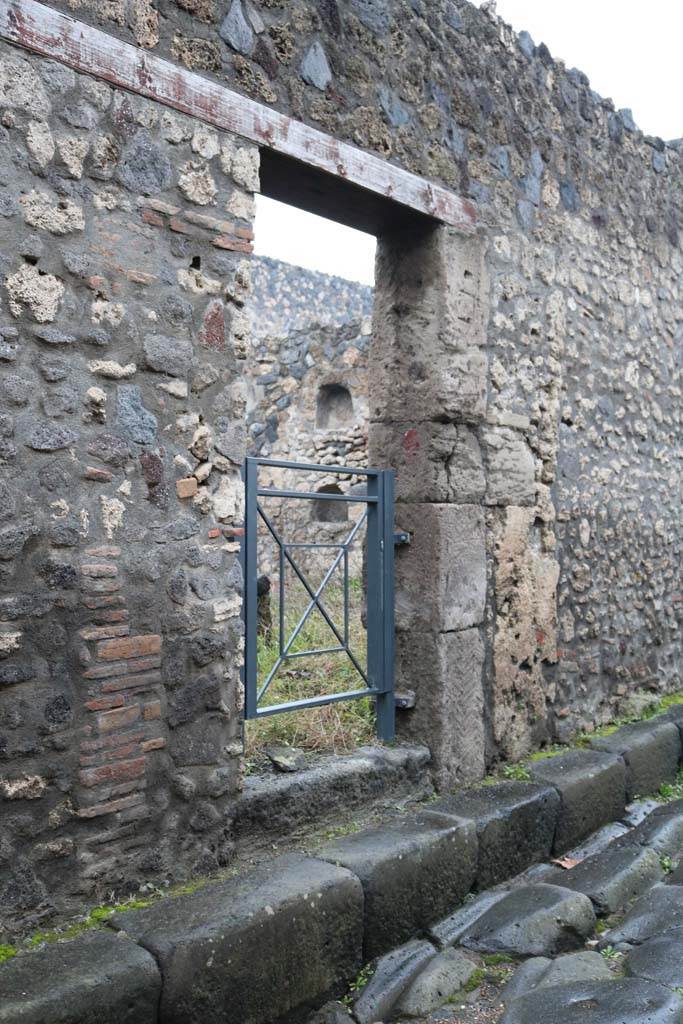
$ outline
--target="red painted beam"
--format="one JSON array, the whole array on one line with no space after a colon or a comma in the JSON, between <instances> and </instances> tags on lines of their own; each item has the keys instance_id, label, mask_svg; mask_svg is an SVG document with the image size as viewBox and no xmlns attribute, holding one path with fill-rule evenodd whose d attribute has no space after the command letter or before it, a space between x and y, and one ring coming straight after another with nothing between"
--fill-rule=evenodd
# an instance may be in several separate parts
<instances>
[{"instance_id":1,"label":"red painted beam","mask_svg":"<svg viewBox=\"0 0 683 1024\"><path fill-rule=\"evenodd\" d=\"M23 48L61 62L80 72L90 74L131 92L144 96L264 147L269 148L470 234L475 230L477 217L475 205L450 191L254 101L221 85L129 44L33 0L0 0L0 37Z\"/></svg>"}]
</instances>

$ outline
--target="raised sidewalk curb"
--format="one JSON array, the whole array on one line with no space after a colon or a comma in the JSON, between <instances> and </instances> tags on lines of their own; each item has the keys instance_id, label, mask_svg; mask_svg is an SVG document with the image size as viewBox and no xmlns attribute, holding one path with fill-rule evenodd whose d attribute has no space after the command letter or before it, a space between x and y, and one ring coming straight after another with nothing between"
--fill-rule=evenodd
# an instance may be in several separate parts
<instances>
[{"instance_id":1,"label":"raised sidewalk curb","mask_svg":"<svg viewBox=\"0 0 683 1024\"><path fill-rule=\"evenodd\" d=\"M600 827L622 816L629 793L643 795L674 779L683 751L678 718L668 713L636 727L628 726L595 741L592 747L534 761L529 767L534 781L479 787L442 798L411 815L327 844L313 856L288 855L265 864L243 876L206 886L194 894L159 901L148 908L113 915L110 930L98 931L15 958L0 966L0 1024L115 1024L265 1024L286 1019L295 1022L349 985L364 961L425 932L459 907L468 892L505 880L555 852L567 850Z\"/></svg>"}]
</instances>

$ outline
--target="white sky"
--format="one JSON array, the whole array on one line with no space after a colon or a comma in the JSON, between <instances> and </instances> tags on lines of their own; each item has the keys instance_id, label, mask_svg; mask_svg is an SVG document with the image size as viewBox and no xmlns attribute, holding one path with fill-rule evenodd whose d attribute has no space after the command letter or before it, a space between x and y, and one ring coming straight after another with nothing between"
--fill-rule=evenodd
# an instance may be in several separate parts
<instances>
[{"instance_id":1,"label":"white sky","mask_svg":"<svg viewBox=\"0 0 683 1024\"><path fill-rule=\"evenodd\" d=\"M587 74L595 91L613 99L617 108L631 108L637 125L646 133L669 139L683 137L683 0L608 0L498 0L497 13L517 31L528 30L537 44L545 42L554 57ZM255 252L303 267L373 284L375 238L262 197L257 197Z\"/></svg>"}]
</instances>

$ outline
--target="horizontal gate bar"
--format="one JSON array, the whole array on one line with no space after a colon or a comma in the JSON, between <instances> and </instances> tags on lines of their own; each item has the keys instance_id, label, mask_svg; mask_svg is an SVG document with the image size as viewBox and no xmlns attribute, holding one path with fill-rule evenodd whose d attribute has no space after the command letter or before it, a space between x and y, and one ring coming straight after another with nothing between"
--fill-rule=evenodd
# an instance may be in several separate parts
<instances>
[{"instance_id":1,"label":"horizontal gate bar","mask_svg":"<svg viewBox=\"0 0 683 1024\"><path fill-rule=\"evenodd\" d=\"M210 79L196 74L33 0L0 0L0 36L27 49L57 60L83 73L94 75L134 93L147 97L274 151L290 157L318 170L469 234L475 232L477 216L474 204L445 188L257 102Z\"/></svg>"},{"instance_id":2,"label":"horizontal gate bar","mask_svg":"<svg viewBox=\"0 0 683 1024\"><path fill-rule=\"evenodd\" d=\"M259 707L256 713L256 717L260 717L290 711L300 710L305 708L322 706L351 699L372 696L378 696L378 690L368 688L360 690L354 690L281 704L264 707Z\"/></svg>"},{"instance_id":3,"label":"horizontal gate bar","mask_svg":"<svg viewBox=\"0 0 683 1024\"><path fill-rule=\"evenodd\" d=\"M260 466L307 471L315 471L333 474L373 477L377 477L381 471L363 468L309 463L299 463L263 458L256 458L248 457L247 461L258 464Z\"/></svg>"},{"instance_id":4,"label":"horizontal gate bar","mask_svg":"<svg viewBox=\"0 0 683 1024\"><path fill-rule=\"evenodd\" d=\"M370 504L378 502L375 496L359 495L338 494L326 492L310 492L283 490L279 490L271 488L262 488L257 491L257 497L270 497L313 499L318 499L328 501L341 501L358 504Z\"/></svg>"}]
</instances>

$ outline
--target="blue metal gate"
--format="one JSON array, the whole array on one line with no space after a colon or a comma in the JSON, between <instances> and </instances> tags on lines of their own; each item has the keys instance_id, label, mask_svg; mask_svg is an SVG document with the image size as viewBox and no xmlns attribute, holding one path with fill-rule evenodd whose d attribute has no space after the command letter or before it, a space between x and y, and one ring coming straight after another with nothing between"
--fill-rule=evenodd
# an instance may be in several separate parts
<instances>
[{"instance_id":1,"label":"blue metal gate","mask_svg":"<svg viewBox=\"0 0 683 1024\"><path fill-rule=\"evenodd\" d=\"M246 491L245 534L243 547L245 646L245 718L249 719L364 697L372 697L376 705L376 730L382 740L393 740L395 711L393 684L394 648L394 482L393 471L288 462L247 457L244 470ZM363 511L341 543L287 543L264 507L264 498L279 498L288 501L340 501L363 506ZM294 658L327 654L341 651L347 655L359 677L359 688L340 693L322 694L286 703L264 704L263 700L278 672ZM258 618L258 522L263 523L276 547L279 561L279 606L277 620L278 656L266 678L258 679L257 648ZM367 656L365 669L349 643L349 548L365 526ZM268 467L313 475L366 478L365 491L350 494L262 487L259 483L259 467ZM314 610L320 613L336 642L335 646L309 651L293 651L294 644ZM285 635L285 567L292 571L306 592L308 604L290 635ZM297 562L297 551L333 549L332 560L320 583L314 587ZM340 566L343 572L344 590L344 623L340 626L336 623L325 604L324 592Z\"/></svg>"}]
</instances>

